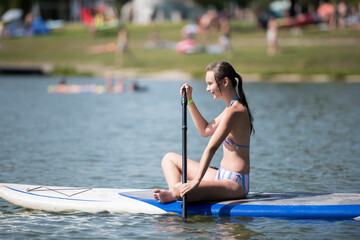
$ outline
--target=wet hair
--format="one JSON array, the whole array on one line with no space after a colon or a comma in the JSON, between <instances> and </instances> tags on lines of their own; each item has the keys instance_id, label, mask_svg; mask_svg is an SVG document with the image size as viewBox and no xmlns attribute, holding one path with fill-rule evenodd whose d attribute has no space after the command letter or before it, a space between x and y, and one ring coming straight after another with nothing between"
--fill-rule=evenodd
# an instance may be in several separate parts
<instances>
[{"instance_id":1,"label":"wet hair","mask_svg":"<svg viewBox=\"0 0 360 240\"><path fill-rule=\"evenodd\" d=\"M246 107L249 116L250 122L250 133L255 133L255 131L253 127L253 117L249 108L242 85L242 78L235 70L230 63L223 61L219 61L221 62L216 62L212 63L207 66L206 71L213 71L214 73L214 77L217 84L219 87L219 82L226 78L226 77L230 80L231 84L237 93L238 99L238 100L242 105Z\"/></svg>"}]
</instances>

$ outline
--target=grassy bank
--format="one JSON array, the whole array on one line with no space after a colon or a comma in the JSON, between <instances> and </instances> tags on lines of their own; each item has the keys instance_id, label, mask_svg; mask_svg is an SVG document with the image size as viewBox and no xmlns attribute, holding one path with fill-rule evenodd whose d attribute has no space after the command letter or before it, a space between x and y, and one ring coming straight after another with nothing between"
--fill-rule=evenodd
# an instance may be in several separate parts
<instances>
[{"instance_id":1,"label":"grassy bank","mask_svg":"<svg viewBox=\"0 0 360 240\"><path fill-rule=\"evenodd\" d=\"M0 39L0 62L5 63L21 62L26 63L50 63L54 65L53 73L58 74L101 74L108 70L113 71L131 69L139 73L144 74L174 69L189 73L195 77L203 77L205 66L212 61L225 60L230 61L242 74L256 74L263 77L267 77L278 74L298 74L305 77L321 74L325 74L334 80L341 80L350 75L360 75L360 33L353 30L326 32L318 31L315 26L305 28L302 35L295 36L288 30L281 30L279 38L280 53L274 56L268 56L265 35L265 31L256 29L252 24L246 23L233 22L231 39L233 48L232 53L216 54L201 53L190 55L181 55L170 49L150 50L144 49L149 33L155 26L128 26L129 34L129 45L131 53L126 53L122 67L116 64L114 53L108 53L93 55L89 53L90 47L116 41L117 31L98 32L95 36L91 37L85 28L80 25L68 25L63 29L55 31L51 35L28 38L8 39ZM160 33L160 38L169 42L178 42L181 38L180 30L184 24L164 24L156 26ZM216 44L218 35L205 40L207 44Z\"/></svg>"}]
</instances>

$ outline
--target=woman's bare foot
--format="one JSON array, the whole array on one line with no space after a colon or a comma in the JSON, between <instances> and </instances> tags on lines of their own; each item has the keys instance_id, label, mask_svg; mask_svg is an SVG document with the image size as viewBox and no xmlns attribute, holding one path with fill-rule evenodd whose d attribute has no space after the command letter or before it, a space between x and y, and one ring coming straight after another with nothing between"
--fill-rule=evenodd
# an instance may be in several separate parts
<instances>
[{"instance_id":1,"label":"woman's bare foot","mask_svg":"<svg viewBox=\"0 0 360 240\"><path fill-rule=\"evenodd\" d=\"M171 191L156 189L154 189L153 192L153 196L155 200L161 203L168 203L176 201L176 200L172 194L172 192Z\"/></svg>"}]
</instances>

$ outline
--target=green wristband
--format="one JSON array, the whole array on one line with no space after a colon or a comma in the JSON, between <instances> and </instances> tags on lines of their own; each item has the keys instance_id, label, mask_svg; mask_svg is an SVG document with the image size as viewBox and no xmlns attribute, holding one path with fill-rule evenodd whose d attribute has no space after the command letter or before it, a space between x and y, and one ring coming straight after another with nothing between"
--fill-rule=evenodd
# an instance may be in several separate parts
<instances>
[{"instance_id":1,"label":"green wristband","mask_svg":"<svg viewBox=\"0 0 360 240\"><path fill-rule=\"evenodd\" d=\"M192 103L193 103L193 99L192 98L188 100L187 103L188 105Z\"/></svg>"}]
</instances>

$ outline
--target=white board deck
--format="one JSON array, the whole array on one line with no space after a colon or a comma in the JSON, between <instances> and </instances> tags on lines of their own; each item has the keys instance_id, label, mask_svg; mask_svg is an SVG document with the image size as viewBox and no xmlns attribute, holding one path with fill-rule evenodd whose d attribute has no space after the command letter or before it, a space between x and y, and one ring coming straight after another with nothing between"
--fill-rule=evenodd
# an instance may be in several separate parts
<instances>
[{"instance_id":1,"label":"white board deck","mask_svg":"<svg viewBox=\"0 0 360 240\"><path fill-rule=\"evenodd\" d=\"M0 183L0 197L14 204L26 208L54 212L86 212L93 213L106 211L112 213L132 213L155 214L181 214L182 210L182 203L178 202L163 204L159 203L152 198L152 189L127 189L72 187L44 186L4 183ZM356 193L259 193L251 192L246 199L242 199L218 202L210 202L188 203L188 214L224 216L275 217L318 218L355 218L360 216L360 194Z\"/></svg>"}]
</instances>

